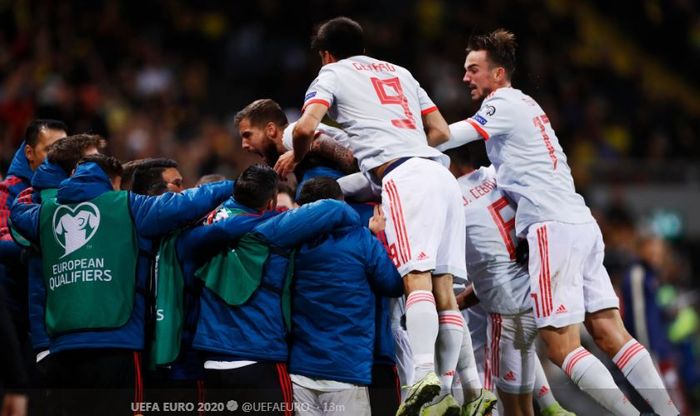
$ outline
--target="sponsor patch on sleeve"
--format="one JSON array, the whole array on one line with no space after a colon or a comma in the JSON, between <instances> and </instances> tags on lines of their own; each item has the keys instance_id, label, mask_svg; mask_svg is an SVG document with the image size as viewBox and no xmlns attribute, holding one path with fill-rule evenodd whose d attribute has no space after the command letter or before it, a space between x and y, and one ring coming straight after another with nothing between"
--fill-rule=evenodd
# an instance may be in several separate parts
<instances>
[{"instance_id":1,"label":"sponsor patch on sleeve","mask_svg":"<svg viewBox=\"0 0 700 416\"><path fill-rule=\"evenodd\" d=\"M485 118L478 114L475 115L471 118L476 121L480 124L483 125L487 124L487 120Z\"/></svg>"},{"instance_id":2,"label":"sponsor patch on sleeve","mask_svg":"<svg viewBox=\"0 0 700 416\"><path fill-rule=\"evenodd\" d=\"M305 102L316 96L317 92L316 91L312 91L307 93L304 99Z\"/></svg>"}]
</instances>

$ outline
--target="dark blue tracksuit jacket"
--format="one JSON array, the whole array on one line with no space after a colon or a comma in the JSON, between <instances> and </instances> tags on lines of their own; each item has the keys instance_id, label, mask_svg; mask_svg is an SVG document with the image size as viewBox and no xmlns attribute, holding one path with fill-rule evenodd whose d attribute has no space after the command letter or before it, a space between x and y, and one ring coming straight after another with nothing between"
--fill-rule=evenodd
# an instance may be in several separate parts
<instances>
[{"instance_id":1,"label":"dark blue tracksuit jacket","mask_svg":"<svg viewBox=\"0 0 700 416\"><path fill-rule=\"evenodd\" d=\"M139 253L136 272L137 288L145 288L150 274L153 251L152 240L165 235L198 219L231 196L234 184L230 181L223 181L188 190L180 194L168 193L155 197L129 193L129 207L138 239ZM50 349L53 353L66 350L102 348L116 348L132 350L143 350L144 340L146 305L146 295L143 290L137 290L131 317L125 325L117 329L97 331L83 331L60 335L50 339ZM108 177L95 163L86 163L78 166L73 176L63 181L58 188L57 201L63 204L87 201L113 189ZM12 209L11 220L20 233L38 245L39 237L39 205L15 204Z\"/></svg>"}]
</instances>

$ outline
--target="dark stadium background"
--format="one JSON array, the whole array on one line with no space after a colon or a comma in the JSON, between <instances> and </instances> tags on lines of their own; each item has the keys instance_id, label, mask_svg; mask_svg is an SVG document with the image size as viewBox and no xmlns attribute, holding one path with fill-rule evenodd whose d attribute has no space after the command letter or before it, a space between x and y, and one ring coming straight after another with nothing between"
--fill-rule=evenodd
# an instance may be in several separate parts
<instances>
[{"instance_id":1,"label":"dark stadium background","mask_svg":"<svg viewBox=\"0 0 700 416\"><path fill-rule=\"evenodd\" d=\"M694 0L646 0L631 2L555 0L545 1L425 1L274 1L0 1L0 171L4 174L28 122L36 117L64 119L72 133L91 132L106 136L112 153L125 161L152 155L176 158L189 185L201 175L217 172L232 176L257 159L240 151L240 141L232 125L233 114L255 98L270 97L281 103L291 118L296 118L307 86L318 71L319 60L308 47L313 24L339 14L360 20L368 34L368 54L408 67L436 101L449 123L470 116L476 109L462 83L464 51L468 35L502 27L515 31L520 43L519 64L513 83L543 105L569 158L579 190L592 206L605 234L608 267L618 286L629 264L642 254L640 242L655 242L658 276L657 299L664 315L671 355L689 409L699 408L700 386L698 355L700 344L700 319L696 313L698 278L700 270L700 129L700 5ZM573 400L561 371L548 365L553 388L562 390L566 406L589 413L587 400Z\"/></svg>"}]
</instances>

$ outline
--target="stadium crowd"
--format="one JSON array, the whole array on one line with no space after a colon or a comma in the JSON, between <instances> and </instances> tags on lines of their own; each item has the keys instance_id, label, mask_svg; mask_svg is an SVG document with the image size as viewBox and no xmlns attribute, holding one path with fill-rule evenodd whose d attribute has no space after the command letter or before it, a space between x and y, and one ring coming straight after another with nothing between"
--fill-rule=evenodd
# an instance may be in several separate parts
<instances>
[{"instance_id":1,"label":"stadium crowd","mask_svg":"<svg viewBox=\"0 0 700 416\"><path fill-rule=\"evenodd\" d=\"M279 154L246 139L245 122L254 129L260 126L247 105L256 96L273 96L282 106L276 114L279 130L300 115L299 105L315 69L307 53L307 33L294 33L281 21L291 18L279 4L248 5L246 12L262 19L248 22L235 10L215 12L164 2L165 25L149 27L147 10L131 22L139 31L121 23L135 5L109 2L81 12L79 22L69 20L77 7L69 3L34 6L2 13L9 25L3 43L3 81L0 114L5 128L1 146L6 175L3 218L6 222L13 202L23 211L49 197L43 191L60 187L64 203L84 202L113 188L132 191L125 200L110 201L129 211L133 222L113 225L133 229L133 241L108 241L133 255L138 278L132 290L143 311L141 331L130 322L102 346L106 348L144 351L144 355L96 354L86 359L79 335L51 346L52 353L77 348L79 354L45 369L29 363L47 346L25 336L35 312L22 313L28 289L11 280L28 275L29 293L41 277L41 259L27 249L12 251L3 276L12 321L20 336L15 349L23 352L26 366L10 365L19 379L25 371L32 384L48 374L66 374L64 379L42 379L48 385L82 389L100 384L86 360L128 379L143 370L141 390L120 393L131 402L180 401L194 403L224 403L228 398L224 389L275 386L288 369L275 365L225 367L232 356L241 361L286 362L287 351L275 355L275 341L261 334L283 333L285 324L305 331L320 315L332 321L358 313L351 325L369 337L349 346L326 344L320 352L304 344L289 353L305 363L331 350L330 362L345 354L368 368L352 368L333 385L310 384L309 390L331 393L348 384L378 384L368 392L373 414L393 414L400 403L385 399L396 395L395 377L389 375L395 358L381 346L380 332L390 333L394 322L375 320L373 312L314 310L334 289L315 299L293 297L318 291L319 286L285 293L285 279L291 248L307 242L294 261L310 285L319 285L327 271L311 260L356 251L372 265L357 265L359 302L364 305L375 304L377 317L388 307L380 298L401 296L403 285L378 240L356 227L366 225L380 236L384 214L364 203L352 206L360 215L343 204L318 199L343 199L334 181L316 179L296 188L305 179L303 171L281 183L272 169L252 164L261 160L273 165ZM698 157L697 126L682 116L688 109L668 98L647 98L632 76L580 64L569 46L581 39L577 33L543 38L536 34L572 25L573 17L554 8L543 16L522 3L516 3L519 20L497 22L519 33L526 47L514 82L541 102L556 129L585 194L587 177L577 173L599 160L615 161L630 157L654 160L673 156ZM668 261L669 244L640 231L623 206L594 212L605 235L608 267L620 297L627 330L653 353L668 387L687 391L680 401L691 400L698 381L693 346L699 330L690 286L690 266L682 261ZM424 1L388 19L382 9L364 9L368 31L383 33L368 44L372 54L412 69L448 120L458 120L478 109L464 99L460 83L466 35L449 28L494 26L493 5L477 10L449 3ZM142 349L169 328L158 326L160 310L154 287L165 290L159 273L179 262L184 287L182 336L183 344L210 351L209 367L198 368L202 358L168 344ZM228 317L220 298L231 306L248 302L236 290L255 296L257 286L268 289L284 302L285 296L310 308L271 317L273 328L242 327L235 346L217 335L241 317ZM63 395L29 400L35 412L47 412L46 405L79 413L81 401L96 402L93 393ZM253 280L232 289L213 272L205 275L195 270L206 262L209 267L233 267ZM275 391L250 392L249 401L291 402L292 384ZM3 241L40 240L39 225L21 226L24 217L17 216L24 238L3 227ZM295 16L308 27L343 5L331 5L319 16ZM233 370L202 386L203 369ZM240 244L236 257L200 248ZM136 196L185 191L184 198L142 199ZM270 356L248 356L239 350L248 337L252 350L266 351ZM289 371L323 378L324 373L310 372L289 361ZM414 31L407 16L419 12L422 20L419 31ZM71 332L70 322L53 321L54 330ZM281 208L295 209L306 205L303 215L280 214ZM53 265L63 272L72 272L70 261ZM324 236L334 229L344 230L330 242ZM255 220L242 214L270 210ZM21 214L40 223L39 211ZM101 413L117 412L107 399ZM207 226L181 230L193 222L211 224ZM351 405L331 394L329 403ZM641 300L645 314L631 314ZM154 364L171 364L153 371L145 367ZM477 146L469 146L472 155L484 152ZM552 66L542 66L544 50ZM50 250L70 250L61 242ZM352 258L338 264L352 269ZM195 304L200 316L187 315ZM112 154L127 164L97 154ZM236 177L236 185L218 180ZM318 149L339 155L338 148ZM230 110L245 108L234 118ZM89 315L90 306L76 313ZM258 339L244 334L259 331ZM399 36L404 47L394 47ZM42 387L29 395L46 393Z\"/></svg>"}]
</instances>

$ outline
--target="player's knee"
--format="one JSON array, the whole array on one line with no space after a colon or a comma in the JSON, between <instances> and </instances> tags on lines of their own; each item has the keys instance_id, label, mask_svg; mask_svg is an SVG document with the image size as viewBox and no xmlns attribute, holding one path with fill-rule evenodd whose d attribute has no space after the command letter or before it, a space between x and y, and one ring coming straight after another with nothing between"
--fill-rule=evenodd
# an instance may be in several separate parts
<instances>
[{"instance_id":1,"label":"player's knee","mask_svg":"<svg viewBox=\"0 0 700 416\"><path fill-rule=\"evenodd\" d=\"M404 286L406 295L414 291L418 290L433 291L430 273L426 272L411 272L403 277Z\"/></svg>"},{"instance_id":2,"label":"player's knee","mask_svg":"<svg viewBox=\"0 0 700 416\"><path fill-rule=\"evenodd\" d=\"M631 339L631 335L627 332L617 310L607 312L604 314L598 314L586 319L586 327L593 338L595 344L610 357L614 356L625 343Z\"/></svg>"},{"instance_id":3,"label":"player's knee","mask_svg":"<svg viewBox=\"0 0 700 416\"><path fill-rule=\"evenodd\" d=\"M561 367L567 355L580 346L580 338L578 335L578 327L567 327L565 328L561 328L541 329L540 332L541 337L547 348L547 357L555 364Z\"/></svg>"}]
</instances>

